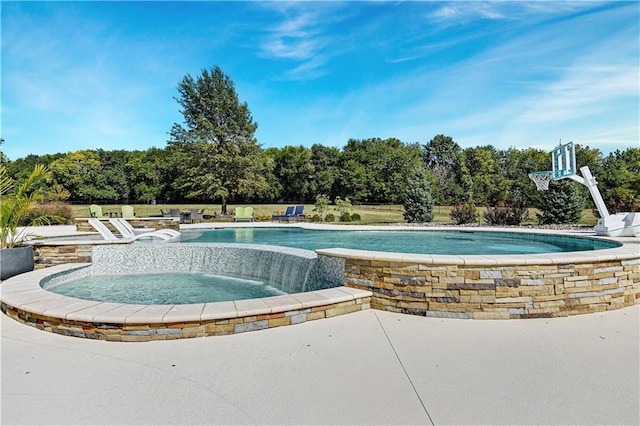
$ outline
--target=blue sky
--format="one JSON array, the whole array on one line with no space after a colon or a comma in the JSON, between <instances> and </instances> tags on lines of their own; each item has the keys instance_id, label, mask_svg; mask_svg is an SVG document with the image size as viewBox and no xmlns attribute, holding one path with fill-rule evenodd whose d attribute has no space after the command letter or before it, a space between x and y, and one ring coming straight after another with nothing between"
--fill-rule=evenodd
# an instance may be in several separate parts
<instances>
[{"instance_id":1,"label":"blue sky","mask_svg":"<svg viewBox=\"0 0 640 426\"><path fill-rule=\"evenodd\" d=\"M12 160L31 154L44 154L97 148L134 150L165 146L172 123L183 122L176 99L178 82L188 73L195 77L204 69L217 65L234 81L240 100L247 103L258 126L256 137L263 147L319 144L343 148L349 138L396 137L403 141L426 143L438 133L453 137L463 148L490 144L497 148L532 147L550 150L562 139L600 149L603 153L638 145L640 112L640 2L549 1L516 2L134 2L1 2L2 44L2 151Z\"/></svg>"}]
</instances>

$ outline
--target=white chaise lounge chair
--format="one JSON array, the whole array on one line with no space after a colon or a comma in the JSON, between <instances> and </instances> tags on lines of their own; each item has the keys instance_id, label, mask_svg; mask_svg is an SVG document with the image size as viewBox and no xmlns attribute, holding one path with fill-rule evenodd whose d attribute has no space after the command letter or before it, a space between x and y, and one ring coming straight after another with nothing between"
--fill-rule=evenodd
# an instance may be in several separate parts
<instances>
[{"instance_id":1,"label":"white chaise lounge chair","mask_svg":"<svg viewBox=\"0 0 640 426\"><path fill-rule=\"evenodd\" d=\"M124 237L126 235L131 236L135 236L141 234L145 234L150 232L163 233L168 235L172 237L178 237L182 234L180 232L169 228L165 228L157 230L154 228L134 228L126 219L122 218L115 218L109 220Z\"/></svg>"},{"instance_id":2,"label":"white chaise lounge chair","mask_svg":"<svg viewBox=\"0 0 640 426\"><path fill-rule=\"evenodd\" d=\"M163 233L157 233L154 231L148 233L137 235L125 237L121 239L114 235L112 231L104 224L100 220L95 218L88 219L88 222L105 240L110 241L122 241L120 240L133 241L142 238L159 238L165 241L176 238Z\"/></svg>"},{"instance_id":3,"label":"white chaise lounge chair","mask_svg":"<svg viewBox=\"0 0 640 426\"><path fill-rule=\"evenodd\" d=\"M126 220L117 218L113 218L108 220L118 231L124 238L136 240L137 239L147 237L151 238L154 237L162 239L167 240L179 237L180 234L173 230L169 230L165 229L161 230L157 230L136 234L133 227L129 224Z\"/></svg>"}]
</instances>

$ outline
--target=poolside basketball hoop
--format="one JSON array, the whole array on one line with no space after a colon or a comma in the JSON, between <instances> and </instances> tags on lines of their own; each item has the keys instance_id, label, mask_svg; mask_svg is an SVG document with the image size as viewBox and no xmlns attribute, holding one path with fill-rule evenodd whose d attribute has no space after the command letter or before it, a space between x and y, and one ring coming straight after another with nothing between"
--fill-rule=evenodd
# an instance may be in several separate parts
<instances>
[{"instance_id":1,"label":"poolside basketball hoop","mask_svg":"<svg viewBox=\"0 0 640 426\"><path fill-rule=\"evenodd\" d=\"M535 184L538 190L548 190L549 184L553 177L553 171L540 171L536 172L532 172L527 175Z\"/></svg>"},{"instance_id":2,"label":"poolside basketball hoop","mask_svg":"<svg viewBox=\"0 0 640 426\"><path fill-rule=\"evenodd\" d=\"M597 235L608 236L633 236L640 237L640 212L622 212L614 214L610 214L597 187L597 181L592 175L587 165L579 169L582 177L577 172L575 149L573 142L558 145L551 153L552 171L540 171L529 173L529 177L535 184L538 190L548 190L550 181L568 178L587 187L592 197L600 216L594 230Z\"/></svg>"}]
</instances>

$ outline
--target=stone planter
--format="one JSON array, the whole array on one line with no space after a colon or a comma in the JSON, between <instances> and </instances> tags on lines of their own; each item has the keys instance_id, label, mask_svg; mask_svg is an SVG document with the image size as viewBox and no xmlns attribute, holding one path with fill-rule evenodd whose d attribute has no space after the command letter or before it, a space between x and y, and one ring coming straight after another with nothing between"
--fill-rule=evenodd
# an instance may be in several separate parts
<instances>
[{"instance_id":1,"label":"stone planter","mask_svg":"<svg viewBox=\"0 0 640 426\"><path fill-rule=\"evenodd\" d=\"M32 271L34 268L34 262L33 247L29 246L19 247L4 249L0 250L0 280L5 280L13 276L26 272Z\"/></svg>"}]
</instances>

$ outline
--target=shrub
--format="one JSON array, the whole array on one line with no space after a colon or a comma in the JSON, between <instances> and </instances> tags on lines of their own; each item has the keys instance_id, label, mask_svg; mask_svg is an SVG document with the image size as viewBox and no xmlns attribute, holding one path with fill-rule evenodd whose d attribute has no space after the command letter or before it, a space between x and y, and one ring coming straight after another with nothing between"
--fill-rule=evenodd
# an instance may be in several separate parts
<instances>
[{"instance_id":1,"label":"shrub","mask_svg":"<svg viewBox=\"0 0 640 426\"><path fill-rule=\"evenodd\" d=\"M346 211L345 211L341 213L339 219L340 222L351 222L352 218L350 213Z\"/></svg>"},{"instance_id":2,"label":"shrub","mask_svg":"<svg viewBox=\"0 0 640 426\"><path fill-rule=\"evenodd\" d=\"M434 203L432 195L430 183L423 173L419 173L415 178L411 179L408 183L404 199L404 210L403 217L406 222L412 223L431 222L434 216Z\"/></svg>"},{"instance_id":3,"label":"shrub","mask_svg":"<svg viewBox=\"0 0 640 426\"><path fill-rule=\"evenodd\" d=\"M449 215L452 220L458 225L471 223L476 222L478 216L475 205L472 203L464 203L462 204L458 204L453 207Z\"/></svg>"},{"instance_id":4,"label":"shrub","mask_svg":"<svg viewBox=\"0 0 640 426\"><path fill-rule=\"evenodd\" d=\"M540 205L541 214L536 215L540 224L558 224L575 223L580 220L585 203L585 199L578 186L569 180L561 180L559 181L551 181L548 190L544 192L541 198Z\"/></svg>"},{"instance_id":5,"label":"shrub","mask_svg":"<svg viewBox=\"0 0 640 426\"><path fill-rule=\"evenodd\" d=\"M71 193L61 185L57 183L53 183L51 187L48 194L47 199L53 202L62 202L66 201L71 197Z\"/></svg>"},{"instance_id":6,"label":"shrub","mask_svg":"<svg viewBox=\"0 0 640 426\"><path fill-rule=\"evenodd\" d=\"M319 214L314 214L310 219L311 222L320 222L322 221L321 218Z\"/></svg>"},{"instance_id":7,"label":"shrub","mask_svg":"<svg viewBox=\"0 0 640 426\"><path fill-rule=\"evenodd\" d=\"M335 200L336 209L341 215L346 212L350 212L352 208L352 204L349 198L347 197L343 200L338 195Z\"/></svg>"},{"instance_id":8,"label":"shrub","mask_svg":"<svg viewBox=\"0 0 640 426\"><path fill-rule=\"evenodd\" d=\"M326 214L324 222L335 222L335 215L333 213L330 213Z\"/></svg>"},{"instance_id":9,"label":"shrub","mask_svg":"<svg viewBox=\"0 0 640 426\"><path fill-rule=\"evenodd\" d=\"M52 224L65 224L69 220L73 218L73 211L70 205L62 203L40 203L32 205L21 219L20 224L22 226L26 226L34 222L37 217L48 217Z\"/></svg>"},{"instance_id":10,"label":"shrub","mask_svg":"<svg viewBox=\"0 0 640 426\"><path fill-rule=\"evenodd\" d=\"M500 202L495 207L487 206L484 216L483 214L486 223L496 225L519 225L529 217L528 209L520 204L511 204Z\"/></svg>"},{"instance_id":11,"label":"shrub","mask_svg":"<svg viewBox=\"0 0 640 426\"><path fill-rule=\"evenodd\" d=\"M353 213L351 216L351 221L357 222L361 221L361 217L360 214L356 213Z\"/></svg>"},{"instance_id":12,"label":"shrub","mask_svg":"<svg viewBox=\"0 0 640 426\"><path fill-rule=\"evenodd\" d=\"M635 212L640 211L640 197L636 196L635 192L628 188L620 187L612 190L606 204L610 213L627 212Z\"/></svg>"},{"instance_id":13,"label":"shrub","mask_svg":"<svg viewBox=\"0 0 640 426\"><path fill-rule=\"evenodd\" d=\"M316 200L313 211L317 211L321 222L325 222L329 203L329 198L325 195L321 194L316 196Z\"/></svg>"}]
</instances>

